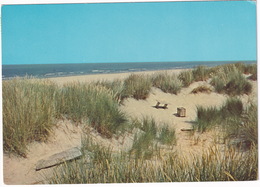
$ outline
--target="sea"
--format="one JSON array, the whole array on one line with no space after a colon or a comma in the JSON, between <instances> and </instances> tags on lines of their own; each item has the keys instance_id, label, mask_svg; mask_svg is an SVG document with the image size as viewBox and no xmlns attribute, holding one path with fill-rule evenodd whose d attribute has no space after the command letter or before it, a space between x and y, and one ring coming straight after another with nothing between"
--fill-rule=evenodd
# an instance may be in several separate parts
<instances>
[{"instance_id":1,"label":"sea","mask_svg":"<svg viewBox=\"0 0 260 187\"><path fill-rule=\"evenodd\" d=\"M60 64L33 64L27 65L29 64L23 65L2 65L2 80L11 79L15 77L23 77L27 76L39 78L45 78L60 77L82 75L101 74L124 73L131 72L150 71L159 70L182 69L186 69L193 68L200 65L212 67L214 66L233 63L238 63L238 61L211 61L212 62L145 62L139 63L141 62L129 63L82 63ZM256 61L239 61L246 64L252 64L256 63Z\"/></svg>"}]
</instances>

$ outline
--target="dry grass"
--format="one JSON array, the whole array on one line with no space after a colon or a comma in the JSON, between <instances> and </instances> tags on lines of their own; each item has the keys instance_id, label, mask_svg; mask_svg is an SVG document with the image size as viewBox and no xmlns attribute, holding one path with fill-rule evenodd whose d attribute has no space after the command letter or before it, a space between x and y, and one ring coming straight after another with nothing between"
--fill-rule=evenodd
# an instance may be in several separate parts
<instances>
[{"instance_id":1,"label":"dry grass","mask_svg":"<svg viewBox=\"0 0 260 187\"><path fill-rule=\"evenodd\" d=\"M195 88L190 92L194 94L203 93L207 93L208 94L212 92L212 89L210 87L203 85L201 86L200 86L196 88Z\"/></svg>"},{"instance_id":2,"label":"dry grass","mask_svg":"<svg viewBox=\"0 0 260 187\"><path fill-rule=\"evenodd\" d=\"M142 158L138 159L132 159L124 153L113 154L108 150L101 147L97 147L94 154L99 154L89 160L84 162L84 159L64 164L64 165L57 169L50 181L51 184L77 184L100 183L128 183L161 182L182 182L215 181L244 181L257 180L258 170L258 166L257 151L256 147L252 147L249 152L243 153L236 152L231 149L220 151L217 147L213 147L206 151L201 155L193 155L193 159L191 160L175 153L168 154L162 157L158 155L151 160L147 160ZM94 158L101 159L97 161Z\"/></svg>"}]
</instances>

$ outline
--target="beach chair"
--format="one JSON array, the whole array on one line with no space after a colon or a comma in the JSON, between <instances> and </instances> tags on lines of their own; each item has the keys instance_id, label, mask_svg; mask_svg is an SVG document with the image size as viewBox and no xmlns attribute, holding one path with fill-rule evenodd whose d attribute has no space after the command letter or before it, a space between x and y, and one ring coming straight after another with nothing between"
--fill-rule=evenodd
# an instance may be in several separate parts
<instances>
[{"instance_id":1,"label":"beach chair","mask_svg":"<svg viewBox=\"0 0 260 187\"><path fill-rule=\"evenodd\" d=\"M168 109L167 105L168 107L168 104L165 104L165 105L160 108L167 109Z\"/></svg>"},{"instance_id":2,"label":"beach chair","mask_svg":"<svg viewBox=\"0 0 260 187\"><path fill-rule=\"evenodd\" d=\"M159 108L160 106L159 107L160 103L161 102L157 102L157 105L156 103L155 108Z\"/></svg>"}]
</instances>

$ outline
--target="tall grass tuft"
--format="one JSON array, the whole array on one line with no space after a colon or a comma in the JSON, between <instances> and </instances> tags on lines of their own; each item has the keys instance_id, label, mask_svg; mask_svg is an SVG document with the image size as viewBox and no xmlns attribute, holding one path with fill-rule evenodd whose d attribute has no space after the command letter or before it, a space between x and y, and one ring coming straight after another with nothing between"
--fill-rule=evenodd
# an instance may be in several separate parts
<instances>
[{"instance_id":1,"label":"tall grass tuft","mask_svg":"<svg viewBox=\"0 0 260 187\"><path fill-rule=\"evenodd\" d=\"M169 74L166 72L164 73L158 73L153 75L152 78L153 86L158 88L162 90L163 92L168 93L176 94L179 93L182 87L182 83L175 74Z\"/></svg>"},{"instance_id":2,"label":"tall grass tuft","mask_svg":"<svg viewBox=\"0 0 260 187\"><path fill-rule=\"evenodd\" d=\"M258 116L257 105L255 104L251 104L246 110L245 115L243 120L242 129L243 134L244 134L248 141L249 141L253 144L257 145L258 143Z\"/></svg>"},{"instance_id":3,"label":"tall grass tuft","mask_svg":"<svg viewBox=\"0 0 260 187\"><path fill-rule=\"evenodd\" d=\"M216 92L221 93L225 93L232 96L236 95L249 94L250 94L252 90L252 86L250 82L248 82L243 74L234 68L234 66L224 66L224 68L220 71L213 77L211 81L211 85L215 87Z\"/></svg>"},{"instance_id":4,"label":"tall grass tuft","mask_svg":"<svg viewBox=\"0 0 260 187\"><path fill-rule=\"evenodd\" d=\"M59 93L58 99L58 107L60 115L64 115L66 117L78 122L86 121L93 127L102 135L108 138L112 138L112 135L125 130L127 119L124 113L120 111L118 102L117 102L115 93L101 85L82 84L78 83L70 84L64 86Z\"/></svg>"},{"instance_id":5,"label":"tall grass tuft","mask_svg":"<svg viewBox=\"0 0 260 187\"><path fill-rule=\"evenodd\" d=\"M197 116L195 128L200 132L204 132L209 129L216 127L223 132L221 135L225 140L237 139L238 142L247 142L248 146L256 145L258 144L257 123L257 107L255 104L251 104L249 107L245 108L241 100L237 98L228 98L222 106L218 108L214 107L208 108L201 107L201 106L197 107Z\"/></svg>"},{"instance_id":6,"label":"tall grass tuft","mask_svg":"<svg viewBox=\"0 0 260 187\"><path fill-rule=\"evenodd\" d=\"M188 70L180 72L180 74L178 76L179 79L181 80L184 87L187 87L196 80L194 80L193 71L191 70Z\"/></svg>"},{"instance_id":7,"label":"tall grass tuft","mask_svg":"<svg viewBox=\"0 0 260 187\"><path fill-rule=\"evenodd\" d=\"M128 78L124 80L124 88L122 92L122 98L132 97L138 100L142 99L146 99L149 95L152 85L152 83L148 76L142 75L131 74Z\"/></svg>"},{"instance_id":8,"label":"tall grass tuft","mask_svg":"<svg viewBox=\"0 0 260 187\"><path fill-rule=\"evenodd\" d=\"M54 118L56 114L55 107L55 101L57 90L55 85L47 81L37 80L32 79L28 78L16 78L12 80L4 81L2 85L3 111L3 141L4 151L12 152L25 157L27 150L27 144L33 141L42 141L46 140L54 124L55 120Z\"/></svg>"},{"instance_id":9,"label":"tall grass tuft","mask_svg":"<svg viewBox=\"0 0 260 187\"><path fill-rule=\"evenodd\" d=\"M174 129L170 129L168 125L164 125L160 130L158 138L158 141L162 144L168 145L172 145L176 143L175 129L174 131Z\"/></svg>"},{"instance_id":10,"label":"tall grass tuft","mask_svg":"<svg viewBox=\"0 0 260 187\"><path fill-rule=\"evenodd\" d=\"M236 117L240 117L242 115L243 111L243 104L241 100L240 99L231 97L230 99L229 97L221 108L220 110L221 114L222 115L224 116L222 117L230 117L228 116Z\"/></svg>"},{"instance_id":11,"label":"tall grass tuft","mask_svg":"<svg viewBox=\"0 0 260 187\"><path fill-rule=\"evenodd\" d=\"M196 129L200 132L204 132L209 129L213 127L218 124L219 120L220 120L221 116L219 109L215 107L211 107L205 108L201 106L197 106L197 116L195 129Z\"/></svg>"},{"instance_id":12,"label":"tall grass tuft","mask_svg":"<svg viewBox=\"0 0 260 187\"><path fill-rule=\"evenodd\" d=\"M158 143L170 146L175 145L176 141L175 129L169 129L169 126L166 124L156 124L155 120L152 118L145 117L140 121L134 121L133 125L141 130L141 133L137 133L135 136L133 144L131 149L129 152L132 157L133 155L135 159L141 159L139 158L147 159L151 159L159 150Z\"/></svg>"},{"instance_id":13,"label":"tall grass tuft","mask_svg":"<svg viewBox=\"0 0 260 187\"><path fill-rule=\"evenodd\" d=\"M110 81L99 81L92 84L96 85L100 85L103 86L108 89L110 89L113 93L114 97L115 95L115 100L119 102L117 103L121 103L123 97L122 95L124 88L124 82L122 80L116 79L118 80Z\"/></svg>"},{"instance_id":14,"label":"tall grass tuft","mask_svg":"<svg viewBox=\"0 0 260 187\"><path fill-rule=\"evenodd\" d=\"M155 146L155 141L157 134L158 130L155 123L154 119L145 118L141 121L137 121L135 122L135 126L139 127L142 132L141 134L136 134L134 138L134 141L132 147L130 151L130 155L134 155L134 156L136 159L141 158L148 159L152 157L156 149Z\"/></svg>"},{"instance_id":15,"label":"tall grass tuft","mask_svg":"<svg viewBox=\"0 0 260 187\"><path fill-rule=\"evenodd\" d=\"M210 69L205 66L197 66L196 68L192 70L193 76L195 81L205 81L210 78Z\"/></svg>"}]
</instances>

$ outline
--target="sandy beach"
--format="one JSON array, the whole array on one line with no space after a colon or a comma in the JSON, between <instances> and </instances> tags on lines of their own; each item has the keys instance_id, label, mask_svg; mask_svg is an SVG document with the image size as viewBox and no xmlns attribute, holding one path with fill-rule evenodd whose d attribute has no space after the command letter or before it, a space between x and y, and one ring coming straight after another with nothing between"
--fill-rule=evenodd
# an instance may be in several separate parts
<instances>
[{"instance_id":1,"label":"sandy beach","mask_svg":"<svg viewBox=\"0 0 260 187\"><path fill-rule=\"evenodd\" d=\"M126 99L120 107L120 109L132 118L136 118L141 119L146 116L154 118L158 124L168 123L170 128L174 128L176 132L177 144L173 149L186 156L193 154L200 154L205 149L209 147L213 142L220 141L216 139L216 134L212 133L194 134L194 136L190 136L188 132L182 131L180 129L190 129L194 120L196 119L196 106L221 106L228 96L214 92L206 93L191 94L191 91L195 88L202 85L211 86L208 81L193 82L188 88L182 88L180 93L176 95L172 94L166 93L157 88L153 87L148 98L145 100L138 100L131 98ZM66 119L58 121L52 135L47 142L40 143L36 142L30 144L27 158L15 157L17 156L4 154L3 161L4 165L4 180L5 184L32 184L45 183L43 176L49 176L53 168L43 170L39 171L35 171L35 166L38 160L42 159L54 154L75 146L80 147L81 141L82 125L75 126L71 121ZM132 73L122 73L120 74L103 74L67 77L49 78L48 80L52 81L60 85L72 82L86 82L101 81L105 80L110 81L118 79L125 79ZM133 135L130 134L118 139L113 138L111 139L102 138L96 131L89 127L88 131L90 136L102 145L112 147L113 151L124 150L129 150L130 147L133 140ZM244 103L251 101L257 102L257 81L250 81L253 86L253 92L249 95L244 95L240 96ZM176 115L178 106L186 108L186 117L179 117ZM164 104L168 104L168 109L157 109L153 107L157 102ZM133 74L153 74L158 72L156 71L151 71L147 72L137 72ZM179 74L181 72L181 68L176 70L169 70L166 72Z\"/></svg>"},{"instance_id":2,"label":"sandy beach","mask_svg":"<svg viewBox=\"0 0 260 187\"><path fill-rule=\"evenodd\" d=\"M134 74L140 74L149 75L162 72L165 72L178 74L182 71L188 70L186 69L170 69L172 70L167 70L149 71L133 72L125 73L107 74L94 74L88 75L72 76L64 77L46 78L56 83L61 85L65 83L76 82L86 82L105 81L112 81L118 79L124 79L128 77L129 75Z\"/></svg>"}]
</instances>

